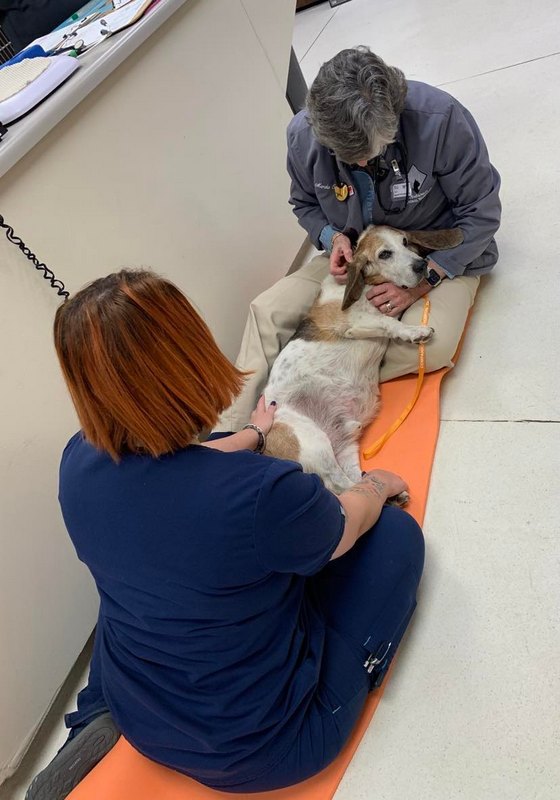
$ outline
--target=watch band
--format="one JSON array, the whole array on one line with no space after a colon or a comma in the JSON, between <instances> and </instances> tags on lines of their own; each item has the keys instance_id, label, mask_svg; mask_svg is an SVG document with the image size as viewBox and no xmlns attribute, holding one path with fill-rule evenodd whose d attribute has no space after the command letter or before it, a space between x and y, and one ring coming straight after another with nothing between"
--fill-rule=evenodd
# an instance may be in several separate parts
<instances>
[{"instance_id":1,"label":"watch band","mask_svg":"<svg viewBox=\"0 0 560 800\"><path fill-rule=\"evenodd\" d=\"M430 268L427 272L426 277L426 281L434 288L440 284L443 279L441 275L434 269Z\"/></svg>"},{"instance_id":2,"label":"watch band","mask_svg":"<svg viewBox=\"0 0 560 800\"><path fill-rule=\"evenodd\" d=\"M252 423L250 423L243 426L243 429L251 429L257 432L258 436L258 441L255 450L258 454L262 454L266 447L266 436L260 427Z\"/></svg>"}]
</instances>

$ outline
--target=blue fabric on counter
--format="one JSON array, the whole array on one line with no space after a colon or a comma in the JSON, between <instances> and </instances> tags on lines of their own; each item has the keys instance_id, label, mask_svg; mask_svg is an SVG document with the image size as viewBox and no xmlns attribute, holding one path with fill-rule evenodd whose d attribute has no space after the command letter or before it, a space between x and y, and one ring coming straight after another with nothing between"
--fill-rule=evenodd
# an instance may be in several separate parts
<instances>
[{"instance_id":1,"label":"blue fabric on counter","mask_svg":"<svg viewBox=\"0 0 560 800\"><path fill-rule=\"evenodd\" d=\"M49 54L39 45L35 45L22 51L4 63L0 64L0 70L7 66L15 64L27 59L39 57L45 57Z\"/></svg>"}]
</instances>

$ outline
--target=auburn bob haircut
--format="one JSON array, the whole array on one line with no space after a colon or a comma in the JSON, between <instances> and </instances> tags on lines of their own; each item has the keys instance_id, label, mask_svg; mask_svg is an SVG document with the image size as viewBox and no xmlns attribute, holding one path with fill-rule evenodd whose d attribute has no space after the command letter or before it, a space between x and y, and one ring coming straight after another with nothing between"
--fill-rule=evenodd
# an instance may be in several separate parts
<instances>
[{"instance_id":1,"label":"auburn bob haircut","mask_svg":"<svg viewBox=\"0 0 560 800\"><path fill-rule=\"evenodd\" d=\"M86 439L97 448L106 451L116 461L125 453L148 453L155 457L189 446L202 430L214 427L221 412L230 405L241 389L245 376L230 363L219 349L209 329L179 289L170 282L151 272L143 270L123 270L92 282L58 308L54 325L54 337L57 354Z\"/></svg>"}]
</instances>

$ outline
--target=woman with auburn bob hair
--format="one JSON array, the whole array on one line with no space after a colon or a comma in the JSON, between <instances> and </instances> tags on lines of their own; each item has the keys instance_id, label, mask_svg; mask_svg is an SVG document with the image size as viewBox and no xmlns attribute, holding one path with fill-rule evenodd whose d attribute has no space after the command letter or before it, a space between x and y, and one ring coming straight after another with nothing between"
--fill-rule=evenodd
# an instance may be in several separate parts
<instances>
[{"instance_id":1,"label":"woman with auburn bob hair","mask_svg":"<svg viewBox=\"0 0 560 800\"><path fill-rule=\"evenodd\" d=\"M48 782L51 799L64 797L113 744L120 731L140 753L212 787L229 792L257 792L292 785L320 771L339 754L371 690L381 682L413 612L424 556L422 531L408 514L383 503L407 487L399 476L379 470L365 474L361 482L338 497L326 490L317 476L303 473L299 464L262 455L275 410L261 399L248 427L235 434L200 444L198 439L240 391L244 377L220 351L204 322L176 286L150 272L125 270L93 282L58 308L54 329L56 351L83 429L69 440L61 460L59 496L64 519L79 558L89 567L100 595L100 610L88 685L79 695L77 711L67 716L68 742L28 789L28 798L38 798Z\"/></svg>"}]
</instances>

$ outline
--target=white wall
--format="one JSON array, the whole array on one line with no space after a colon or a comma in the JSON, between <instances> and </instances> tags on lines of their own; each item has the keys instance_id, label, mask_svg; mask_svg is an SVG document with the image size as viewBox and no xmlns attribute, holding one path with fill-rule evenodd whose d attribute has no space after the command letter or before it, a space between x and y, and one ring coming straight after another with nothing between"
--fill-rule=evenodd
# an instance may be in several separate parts
<instances>
[{"instance_id":1,"label":"white wall","mask_svg":"<svg viewBox=\"0 0 560 800\"><path fill-rule=\"evenodd\" d=\"M304 238L287 205L289 183L285 170L285 127L291 115L284 97L294 6L294 0L191 0L0 181L0 211L31 248L49 264L72 292L89 280L123 266L150 266L174 280L199 307L229 357L237 354L249 299L285 273ZM88 575L75 558L57 507L57 469L62 448L77 424L60 377L51 341L52 318L59 299L17 250L0 235L0 443L0 771L6 777L90 633L96 616L96 597Z\"/></svg>"}]
</instances>

